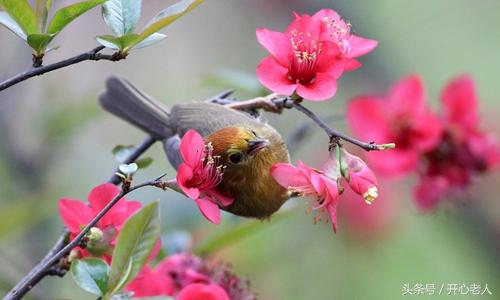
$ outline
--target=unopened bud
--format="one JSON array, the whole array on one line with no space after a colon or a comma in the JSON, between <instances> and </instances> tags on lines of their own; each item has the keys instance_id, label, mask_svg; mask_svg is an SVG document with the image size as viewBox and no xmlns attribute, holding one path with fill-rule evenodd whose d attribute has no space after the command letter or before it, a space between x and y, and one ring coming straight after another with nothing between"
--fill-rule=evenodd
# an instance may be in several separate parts
<instances>
[{"instance_id":1,"label":"unopened bud","mask_svg":"<svg viewBox=\"0 0 500 300\"><path fill-rule=\"evenodd\" d=\"M89 231L86 236L87 237L89 242L91 243L94 242L98 242L102 240L103 238L103 233L100 229L96 227L92 227Z\"/></svg>"}]
</instances>

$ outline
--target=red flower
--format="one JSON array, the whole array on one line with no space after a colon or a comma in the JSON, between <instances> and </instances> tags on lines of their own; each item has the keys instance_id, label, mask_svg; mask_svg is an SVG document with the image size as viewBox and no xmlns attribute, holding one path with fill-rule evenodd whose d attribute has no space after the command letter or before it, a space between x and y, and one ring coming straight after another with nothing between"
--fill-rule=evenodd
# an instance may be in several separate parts
<instances>
[{"instance_id":1,"label":"red flower","mask_svg":"<svg viewBox=\"0 0 500 300\"><path fill-rule=\"evenodd\" d=\"M368 158L371 165L382 174L389 175L403 175L415 170L418 164L420 155L424 152L431 150L438 144L442 134L442 125L438 118L431 112L425 103L425 93L423 85L418 76L410 76L399 81L391 90L386 100L376 96L363 96L353 99L349 104L347 112L348 121L355 135L362 139L379 142L395 142L397 148L390 150L368 152Z\"/></svg>"},{"instance_id":2,"label":"red flower","mask_svg":"<svg viewBox=\"0 0 500 300\"><path fill-rule=\"evenodd\" d=\"M377 46L378 42L374 40L367 39L354 35L350 33L351 28L351 24L345 22L337 12L329 9L322 9L316 13L313 17L322 21L322 28L321 41L332 41L336 44L340 51L340 56L345 59L345 70L354 70L362 65L355 59L372 51Z\"/></svg>"},{"instance_id":3,"label":"red flower","mask_svg":"<svg viewBox=\"0 0 500 300\"><path fill-rule=\"evenodd\" d=\"M466 189L472 182L475 175L484 173L499 166L500 160L500 147L494 137L490 134L484 133L479 127L478 102L473 80L467 76L459 76L451 81L443 90L442 95L444 132L438 145L426 153L420 171L420 181L415 190L416 203L422 211L433 211L445 197L463 198Z\"/></svg>"},{"instance_id":4,"label":"red flower","mask_svg":"<svg viewBox=\"0 0 500 300\"><path fill-rule=\"evenodd\" d=\"M199 299L208 300L230 300L229 296L223 288L218 285L214 284L209 284L195 283L187 286L181 290L176 299L179 300L201 300Z\"/></svg>"},{"instance_id":5,"label":"red flower","mask_svg":"<svg viewBox=\"0 0 500 300\"><path fill-rule=\"evenodd\" d=\"M177 182L182 190L187 196L195 201L203 215L210 221L216 224L220 223L220 212L219 205L226 206L230 205L234 199L225 196L216 190L216 186L221 182L223 173L223 166L217 164L216 158L212 156L212 146L209 144L206 146L200 134L193 130L189 130L182 138L180 144L180 152L184 162L179 165L177 176Z\"/></svg>"},{"instance_id":6,"label":"red flower","mask_svg":"<svg viewBox=\"0 0 500 300\"><path fill-rule=\"evenodd\" d=\"M80 201L66 198L59 200L59 209L60 215L65 225L70 232L70 238L73 239L76 235L80 233L82 228L88 224L120 191L114 184L106 183L93 188L88 197L89 206ZM128 201L122 198L100 219L95 228L102 233L102 239L97 243L92 245L88 245L87 250L96 256L107 255L111 254L112 247L121 228L129 216L140 209L141 203L137 201ZM84 250L82 255L89 255Z\"/></svg>"},{"instance_id":7,"label":"red flower","mask_svg":"<svg viewBox=\"0 0 500 300\"><path fill-rule=\"evenodd\" d=\"M322 219L324 213L328 213L334 232L336 232L337 224L337 218L336 211L339 195L339 188L336 181L328 177L322 172L310 167L299 161L297 167L288 164L280 163L274 165L271 169L271 174L278 183L284 187L294 192L298 192L303 196L313 196L316 200L311 209L319 211L314 220L318 221Z\"/></svg>"},{"instance_id":8,"label":"red flower","mask_svg":"<svg viewBox=\"0 0 500 300\"><path fill-rule=\"evenodd\" d=\"M367 165L362 159L343 150L342 155L342 159L345 163L348 170L348 176L345 178L348 182L350 187L356 194L360 195L364 198L366 203L370 204L377 198L378 194L377 184L377 180L374 174Z\"/></svg>"},{"instance_id":9,"label":"red flower","mask_svg":"<svg viewBox=\"0 0 500 300\"><path fill-rule=\"evenodd\" d=\"M345 69L352 70L361 65L354 59L371 51L376 47L377 42L355 36L350 34L350 25L345 23L334 10L323 9L311 17L305 14L301 16L295 14L295 18L284 33L272 31L264 28L257 29L257 39L262 46L270 52L270 56L266 57L257 67L257 75L261 83L272 91L285 95L291 95L294 91L303 98L315 101L327 100L335 95L337 88L337 80Z\"/></svg>"},{"instance_id":10,"label":"red flower","mask_svg":"<svg viewBox=\"0 0 500 300\"><path fill-rule=\"evenodd\" d=\"M145 265L141 271L134 279L126 288L127 291L132 292L134 297L141 297L164 296L173 295L175 291L175 287L174 284L168 275L168 274L161 273L158 269L154 269L148 265Z\"/></svg>"},{"instance_id":11,"label":"red flower","mask_svg":"<svg viewBox=\"0 0 500 300\"><path fill-rule=\"evenodd\" d=\"M257 66L257 75L261 83L272 91L285 95L290 95L295 91L302 97L309 100L320 101L333 97L337 89L337 79L342 73L344 68L342 59L337 58L340 52L336 44L328 41L320 42L321 30L321 21L306 15L294 19L287 31L283 33L261 28L256 30L258 42L272 54L266 58Z\"/></svg>"}]
</instances>

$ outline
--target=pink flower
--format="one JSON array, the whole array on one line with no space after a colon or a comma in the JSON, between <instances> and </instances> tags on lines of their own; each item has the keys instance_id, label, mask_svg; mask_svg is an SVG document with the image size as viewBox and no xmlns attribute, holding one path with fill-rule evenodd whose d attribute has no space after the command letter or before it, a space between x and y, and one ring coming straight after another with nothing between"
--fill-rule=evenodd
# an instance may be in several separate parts
<instances>
[{"instance_id":1,"label":"pink flower","mask_svg":"<svg viewBox=\"0 0 500 300\"><path fill-rule=\"evenodd\" d=\"M82 228L88 224L120 191L114 184L106 183L93 188L88 197L89 206L80 201L66 198L59 200L59 209L60 215L65 225L70 232L70 238L73 239L76 235L80 233ZM137 201L129 201L122 198L100 219L95 228L102 233L102 239L97 243L92 245L88 245L87 250L92 254L98 256L104 255L109 256L111 253L116 238L122 226L129 216L140 209L141 203ZM82 251L83 255L88 255L87 251Z\"/></svg>"},{"instance_id":2,"label":"pink flower","mask_svg":"<svg viewBox=\"0 0 500 300\"><path fill-rule=\"evenodd\" d=\"M344 150L342 152L342 159L345 163L348 170L348 176L345 178L348 182L350 187L356 194L360 195L364 198L366 203L371 204L377 197L378 193L377 184L377 180L374 174L367 165L362 159Z\"/></svg>"},{"instance_id":3,"label":"pink flower","mask_svg":"<svg viewBox=\"0 0 500 300\"><path fill-rule=\"evenodd\" d=\"M187 286L181 290L176 299L179 300L198 300L202 299L207 300L230 300L230 299L226 291L221 287L215 284L209 284L195 283Z\"/></svg>"},{"instance_id":4,"label":"pink flower","mask_svg":"<svg viewBox=\"0 0 500 300\"><path fill-rule=\"evenodd\" d=\"M318 211L318 215L313 219L316 221L321 220L323 214L328 213L334 232L336 232L337 224L337 218L336 211L339 195L339 188L336 181L331 179L320 171L310 167L299 161L297 167L288 164L280 163L274 165L271 169L271 173L275 180L282 186L294 192L298 192L303 196L310 196L314 197L316 201L313 205L312 209Z\"/></svg>"},{"instance_id":5,"label":"pink flower","mask_svg":"<svg viewBox=\"0 0 500 300\"><path fill-rule=\"evenodd\" d=\"M351 28L351 24L345 22L337 12L329 9L323 9L314 14L313 18L321 20L322 24L321 37L319 38L323 41L331 41L335 43L340 51L339 56L345 59L345 70L354 70L362 65L355 58L359 57L368 53L375 49L378 43L377 41L359 37L350 33Z\"/></svg>"},{"instance_id":6,"label":"pink flower","mask_svg":"<svg viewBox=\"0 0 500 300\"><path fill-rule=\"evenodd\" d=\"M480 128L478 110L478 102L474 82L469 76L459 76L451 81L443 90L441 97L443 108L443 117L444 131L438 144L432 149L424 154L421 168L419 169L420 181L414 192L417 205L422 211L427 212L435 210L444 198L453 198L458 199L463 198L466 188L472 183L475 176L481 174L498 167L500 163L500 147L495 137L488 133L483 132Z\"/></svg>"},{"instance_id":7,"label":"pink flower","mask_svg":"<svg viewBox=\"0 0 500 300\"><path fill-rule=\"evenodd\" d=\"M303 15L292 22L287 31L283 33L260 28L256 32L258 41L264 48L270 52L270 56L266 57L257 67L257 76L261 83L274 92L285 95L291 95L294 91L303 98L315 101L327 100L335 95L337 88L337 80L343 72L344 66L343 60L339 58L340 52L336 44L331 41L320 41L322 24L321 20L307 15Z\"/></svg>"},{"instance_id":8,"label":"pink flower","mask_svg":"<svg viewBox=\"0 0 500 300\"><path fill-rule=\"evenodd\" d=\"M369 163L383 175L403 175L416 170L421 154L434 148L439 142L442 135L442 125L437 116L430 111L425 102L425 93L423 85L419 77L414 75L400 80L390 91L386 100L376 96L361 96L354 99L349 103L347 114L348 121L355 135L362 139L380 143L395 142L397 148L390 150L368 152Z\"/></svg>"},{"instance_id":9,"label":"pink flower","mask_svg":"<svg viewBox=\"0 0 500 300\"><path fill-rule=\"evenodd\" d=\"M159 269L155 269L147 265L146 265L130 284L126 287L126 291L133 292L133 297L141 297L164 296L173 295L175 291L175 287L173 282L170 277L166 273L162 273Z\"/></svg>"},{"instance_id":10,"label":"pink flower","mask_svg":"<svg viewBox=\"0 0 500 300\"><path fill-rule=\"evenodd\" d=\"M223 167L217 164L216 158L212 156L213 147L209 144L205 145L204 141L200 134L193 130L189 130L182 138L180 144L180 152L184 162L179 165L177 176L177 182L182 190L187 196L195 201L203 215L210 221L216 224L220 224L220 212L219 205L224 206L230 205L234 199L225 196L216 190L217 185L221 182L223 174Z\"/></svg>"}]
</instances>

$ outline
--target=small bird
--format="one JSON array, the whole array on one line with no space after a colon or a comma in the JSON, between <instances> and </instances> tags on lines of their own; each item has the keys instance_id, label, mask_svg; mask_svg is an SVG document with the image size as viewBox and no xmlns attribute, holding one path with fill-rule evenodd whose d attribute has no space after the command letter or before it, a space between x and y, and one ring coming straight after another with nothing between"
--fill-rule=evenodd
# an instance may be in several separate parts
<instances>
[{"instance_id":1,"label":"small bird","mask_svg":"<svg viewBox=\"0 0 500 300\"><path fill-rule=\"evenodd\" d=\"M219 156L219 162L225 166L221 183L217 187L218 191L234 199L231 205L220 208L239 216L250 217L262 219L267 218L277 211L289 197L289 192L275 181L270 172L271 166L277 163L286 163L290 161L288 151L285 142L277 131L269 125L243 112L220 105L206 102L174 105L170 111L122 78L111 77L106 80L106 89L99 98L100 103L104 109L138 127L157 139L162 141L169 161L176 169L182 161L179 150L180 139L188 130L193 129L202 135L206 144L211 143L214 155Z\"/></svg>"}]
</instances>

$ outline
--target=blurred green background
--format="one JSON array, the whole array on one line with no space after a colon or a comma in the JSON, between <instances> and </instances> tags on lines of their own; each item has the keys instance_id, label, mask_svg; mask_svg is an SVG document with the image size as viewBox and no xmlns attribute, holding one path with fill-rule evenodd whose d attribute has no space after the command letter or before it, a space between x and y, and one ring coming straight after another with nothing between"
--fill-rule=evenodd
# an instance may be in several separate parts
<instances>
[{"instance_id":1,"label":"blurred green background","mask_svg":"<svg viewBox=\"0 0 500 300\"><path fill-rule=\"evenodd\" d=\"M361 58L364 67L341 78L338 93L333 101L308 106L323 116L341 116L350 97L360 93L373 92L383 93L396 79L411 73L420 73L425 80L432 105L436 106L440 89L451 77L465 72L473 75L477 82L485 128L500 129L496 119L500 106L499 70L500 66L500 0L372 0L303 1L293 0L207 0L204 4L163 31L169 37L158 45L134 52L123 62L86 62L32 79L0 93L0 291L5 293L41 258L56 239L62 226L57 210L57 200L63 196L85 200L89 189L109 178L116 165L110 150L117 144L135 144L143 138L143 133L104 112L98 107L96 99L106 77L112 74L122 75L167 105L208 98L222 89L236 85L238 98L247 98L256 95L254 68L266 54L256 41L255 29L262 26L282 31L292 19L292 11L312 13L321 8L333 8L350 21L356 34L378 40L380 45L373 53ZM252 289L260 299L421 299L451 298L444 293L440 296L402 296L403 284L435 284L437 289L443 284L487 284L493 295L475 296L470 295L454 296L462 299L475 298L500 299L500 177L495 174L478 181L470 191L470 199L466 204L443 207L435 214L421 215L412 204L411 188L416 178L382 184L382 195L368 211L343 198L338 234L334 235L327 224L312 225L311 216L306 214L303 199L294 200L296 206L287 217L265 222L256 230L217 252L213 258L231 262L237 273L250 279ZM201 217L194 203L173 193L146 189L129 196L145 202L161 198L164 243L171 249L176 243L186 244L185 229L190 232L195 245L214 234L219 234L246 221L226 214L221 226L211 225ZM89 50L96 45L94 36L108 32L97 8L74 22L54 42L62 48L47 55L46 64ZM0 81L30 67L30 50L5 28L0 28ZM47 278L29 294L29 299L91 299L67 277ZM301 159L312 165L319 165L326 157L326 140L320 130L314 130L293 154L293 160ZM148 155L154 157L155 164L136 176L138 181L152 178L166 171L171 178L175 174L166 161L160 145L155 145ZM281 116L264 115L287 138L304 118L294 112L287 112ZM173 1L148 0L144 2L142 24ZM249 75L229 76L231 80L220 80L220 74L227 74L227 70L238 70ZM333 125L347 131L343 118L335 118ZM55 1L57 7L73 1Z\"/></svg>"}]
</instances>

